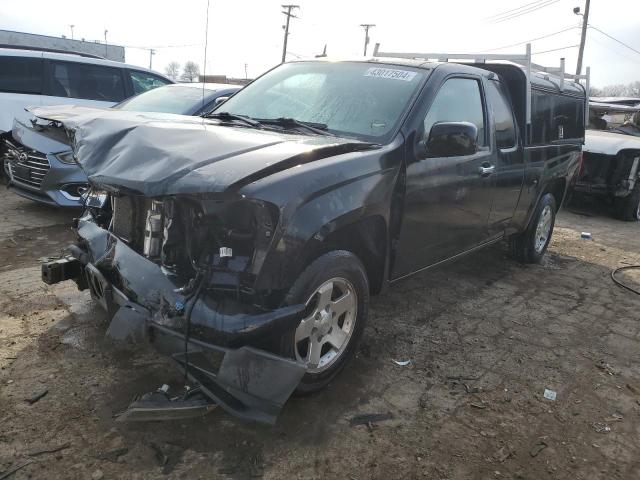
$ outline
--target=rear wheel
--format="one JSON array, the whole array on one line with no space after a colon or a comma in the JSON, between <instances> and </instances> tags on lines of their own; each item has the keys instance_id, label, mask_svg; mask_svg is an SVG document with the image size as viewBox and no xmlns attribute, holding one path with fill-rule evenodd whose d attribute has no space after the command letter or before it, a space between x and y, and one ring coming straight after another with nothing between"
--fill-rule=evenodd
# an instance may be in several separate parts
<instances>
[{"instance_id":1,"label":"rear wheel","mask_svg":"<svg viewBox=\"0 0 640 480\"><path fill-rule=\"evenodd\" d=\"M512 237L511 242L512 250L515 258L524 263L539 263L546 252L551 239L555 222L556 206L556 201L552 194L548 193L543 195L538 204L527 230L521 234Z\"/></svg>"},{"instance_id":2,"label":"rear wheel","mask_svg":"<svg viewBox=\"0 0 640 480\"><path fill-rule=\"evenodd\" d=\"M365 270L359 259L352 253L345 251L333 251L320 256L304 270L291 289L286 298L286 304L306 303L307 307L302 320L295 330L283 336L281 340L281 353L306 364L308 369L297 390L300 393L310 393L321 389L329 383L341 369L354 351L364 328L369 300L369 289Z\"/></svg>"},{"instance_id":3,"label":"rear wheel","mask_svg":"<svg viewBox=\"0 0 640 480\"><path fill-rule=\"evenodd\" d=\"M638 180L631 194L626 197L616 199L616 208L618 217L622 220L627 221L640 221L640 180Z\"/></svg>"}]
</instances>

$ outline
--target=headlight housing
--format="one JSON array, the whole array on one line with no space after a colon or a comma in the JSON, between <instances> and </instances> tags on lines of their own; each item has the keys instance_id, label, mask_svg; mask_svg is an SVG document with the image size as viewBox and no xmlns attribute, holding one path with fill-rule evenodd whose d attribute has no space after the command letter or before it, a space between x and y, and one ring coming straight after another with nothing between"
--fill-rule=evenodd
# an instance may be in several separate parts
<instances>
[{"instance_id":1,"label":"headlight housing","mask_svg":"<svg viewBox=\"0 0 640 480\"><path fill-rule=\"evenodd\" d=\"M109 199L109 195L106 191L94 190L89 187L81 196L81 200L85 207L89 207L101 209L106 205Z\"/></svg>"},{"instance_id":2,"label":"headlight housing","mask_svg":"<svg viewBox=\"0 0 640 480\"><path fill-rule=\"evenodd\" d=\"M68 151L66 152L62 152L55 155L56 158L61 162L67 164L72 164L76 163L75 161L75 157L73 151Z\"/></svg>"}]
</instances>

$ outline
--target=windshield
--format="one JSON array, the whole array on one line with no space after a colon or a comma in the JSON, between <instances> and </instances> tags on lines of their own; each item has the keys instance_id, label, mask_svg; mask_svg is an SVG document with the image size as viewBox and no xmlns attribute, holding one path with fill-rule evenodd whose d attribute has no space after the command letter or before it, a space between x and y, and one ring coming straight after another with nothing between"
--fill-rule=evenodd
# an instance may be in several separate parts
<instances>
[{"instance_id":1,"label":"windshield","mask_svg":"<svg viewBox=\"0 0 640 480\"><path fill-rule=\"evenodd\" d=\"M280 66L255 81L219 107L216 111L245 116L259 120L285 118L325 126L327 131L383 144L394 131L428 72L410 67L353 62L296 62Z\"/></svg>"},{"instance_id":2,"label":"windshield","mask_svg":"<svg viewBox=\"0 0 640 480\"><path fill-rule=\"evenodd\" d=\"M170 113L189 115L202 105L203 101L203 88L171 86L169 87L159 87L140 94L125 101L114 107L118 109L129 111ZM214 92L210 90L205 90L205 102L208 102L208 97Z\"/></svg>"}]
</instances>

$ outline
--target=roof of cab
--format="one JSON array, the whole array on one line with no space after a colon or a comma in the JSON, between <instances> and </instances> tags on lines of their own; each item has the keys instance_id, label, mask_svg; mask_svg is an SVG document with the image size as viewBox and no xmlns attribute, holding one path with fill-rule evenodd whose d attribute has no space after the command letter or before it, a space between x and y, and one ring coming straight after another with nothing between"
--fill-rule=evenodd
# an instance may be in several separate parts
<instances>
[{"instance_id":1,"label":"roof of cab","mask_svg":"<svg viewBox=\"0 0 640 480\"><path fill-rule=\"evenodd\" d=\"M10 56L21 57L40 58L57 60L88 64L100 65L121 68L129 68L134 70L147 72L165 78L170 81L173 82L165 76L160 73L150 69L110 60L85 56L80 54L71 53L60 53L36 50L0 48L0 56Z\"/></svg>"}]
</instances>

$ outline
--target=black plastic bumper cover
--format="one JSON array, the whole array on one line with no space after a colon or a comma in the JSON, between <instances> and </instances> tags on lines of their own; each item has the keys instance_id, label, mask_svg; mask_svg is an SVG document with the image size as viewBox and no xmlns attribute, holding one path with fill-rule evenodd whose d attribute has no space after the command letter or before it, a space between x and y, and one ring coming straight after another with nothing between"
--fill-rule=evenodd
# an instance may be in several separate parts
<instances>
[{"instance_id":1,"label":"black plastic bumper cover","mask_svg":"<svg viewBox=\"0 0 640 480\"><path fill-rule=\"evenodd\" d=\"M229 412L241 418L273 424L279 412L307 370L304 365L250 346L251 342L263 336L286 331L295 327L305 307L301 305L289 306L263 313L227 315L215 311L215 303L205 297L197 300L192 311L190 333L185 356L184 322L182 315L167 315L167 306L183 305L188 301L176 291L177 287L159 266L138 254L117 238L86 218L78 221L78 234L84 240L85 250L70 248L71 255L84 265L83 274L93 297L113 317L106 334L116 340L137 342L149 339L160 352L172 357L191 380L199 384L204 393ZM60 280L69 279L69 275L59 275Z\"/></svg>"}]
</instances>

